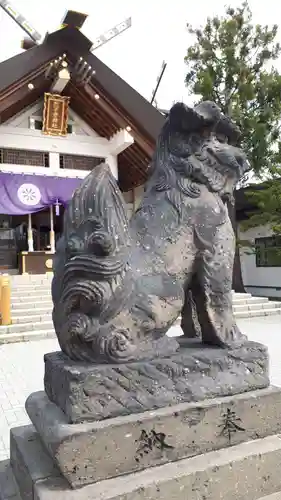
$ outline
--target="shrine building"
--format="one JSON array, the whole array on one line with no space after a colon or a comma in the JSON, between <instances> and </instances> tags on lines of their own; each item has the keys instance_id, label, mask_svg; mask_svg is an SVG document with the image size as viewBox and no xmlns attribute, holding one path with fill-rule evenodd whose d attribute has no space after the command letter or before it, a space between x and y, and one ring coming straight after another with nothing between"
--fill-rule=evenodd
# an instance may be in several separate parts
<instances>
[{"instance_id":1,"label":"shrine building","mask_svg":"<svg viewBox=\"0 0 281 500\"><path fill-rule=\"evenodd\" d=\"M0 64L0 272L6 269L19 269L21 273L44 273L52 268L52 256L55 252L56 242L62 231L64 208L83 178L101 162L107 161L116 179L128 205L128 213L132 212L138 203L158 134L165 117L154 107L92 53L92 42L70 23L53 33L47 34L43 42Z\"/></svg>"}]
</instances>

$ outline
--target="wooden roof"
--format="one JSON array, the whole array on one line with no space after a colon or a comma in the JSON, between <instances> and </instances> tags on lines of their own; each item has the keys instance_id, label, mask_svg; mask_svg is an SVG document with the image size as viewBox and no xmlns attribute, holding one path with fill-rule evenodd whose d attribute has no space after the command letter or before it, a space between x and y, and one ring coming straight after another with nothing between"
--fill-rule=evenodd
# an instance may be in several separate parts
<instances>
[{"instance_id":1,"label":"wooden roof","mask_svg":"<svg viewBox=\"0 0 281 500\"><path fill-rule=\"evenodd\" d=\"M35 102L42 96L44 92L49 91L53 81L44 76L51 61L65 53L71 72L80 56L96 71L88 83L81 83L73 77L63 93L70 96L72 109L100 135L109 138L120 128L131 127L131 132L136 142L118 156L120 188L125 191L142 184L146 179L148 166L154 149L156 139L165 118L160 112L94 55L89 51L92 44L78 29L67 27L49 35L42 44L26 51L0 64L0 123L4 123L10 118ZM33 83L33 91L28 88L28 83ZM95 94L100 95L99 100L95 99Z\"/></svg>"}]
</instances>

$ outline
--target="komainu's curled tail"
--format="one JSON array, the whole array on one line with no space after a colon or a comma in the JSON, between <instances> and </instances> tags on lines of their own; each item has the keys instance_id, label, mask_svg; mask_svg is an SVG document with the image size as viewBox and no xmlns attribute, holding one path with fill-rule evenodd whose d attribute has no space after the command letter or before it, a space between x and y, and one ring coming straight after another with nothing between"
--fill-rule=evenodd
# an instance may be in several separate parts
<instances>
[{"instance_id":1,"label":"komainu's curled tail","mask_svg":"<svg viewBox=\"0 0 281 500\"><path fill-rule=\"evenodd\" d=\"M128 264L130 251L130 236L124 200L115 180L107 164L101 164L92 171L84 180L74 194L71 201L65 211L64 222L64 234L58 243L54 264L54 276L52 286L52 296L54 304L53 315L53 321L60 345L63 351L73 359L82 360L93 360L93 345L102 350L96 338L103 339L103 331L109 329L109 323L123 308L126 303L131 292L130 268ZM97 358L105 353L96 353Z\"/></svg>"}]
</instances>

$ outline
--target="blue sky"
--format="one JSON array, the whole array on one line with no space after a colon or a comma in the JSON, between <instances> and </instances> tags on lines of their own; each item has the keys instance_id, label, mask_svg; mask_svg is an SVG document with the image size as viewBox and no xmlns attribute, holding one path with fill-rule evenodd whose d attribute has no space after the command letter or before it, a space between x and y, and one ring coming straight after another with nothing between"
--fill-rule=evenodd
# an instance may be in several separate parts
<instances>
[{"instance_id":1,"label":"blue sky","mask_svg":"<svg viewBox=\"0 0 281 500\"><path fill-rule=\"evenodd\" d=\"M58 28L66 10L72 9L87 13L89 16L82 30L91 40L121 21L128 16L132 16L132 28L103 47L96 50L96 55L149 100L164 58L168 64L157 98L159 106L168 108L173 101L180 100L191 103L193 98L188 96L184 85L185 67L183 60L190 40L186 31L186 22L196 25L204 24L206 17L222 13L226 3L234 6L239 5L240 1L212 0L198 0L194 2L183 0L105 0L101 2L94 0L49 0L45 2L36 0L12 0L12 2L39 32L53 31ZM20 42L23 37L23 33L4 12L0 11L0 60L6 59L20 52ZM272 24L279 20L279 0L268 0L260 3L256 0L250 0L255 22Z\"/></svg>"}]
</instances>

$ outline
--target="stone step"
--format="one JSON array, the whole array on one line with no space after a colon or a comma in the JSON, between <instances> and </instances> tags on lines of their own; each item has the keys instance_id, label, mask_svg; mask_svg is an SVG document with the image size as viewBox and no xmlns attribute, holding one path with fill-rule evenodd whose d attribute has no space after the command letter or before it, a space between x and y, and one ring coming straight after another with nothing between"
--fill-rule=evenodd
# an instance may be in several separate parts
<instances>
[{"instance_id":1,"label":"stone step","mask_svg":"<svg viewBox=\"0 0 281 500\"><path fill-rule=\"evenodd\" d=\"M88 499L117 500L142 500L146 499L161 500L192 500L196 498L212 500L258 500L274 493L275 495L267 500L279 500L275 492L280 490L280 472L278 464L281 460L281 440L279 435L271 436L196 456L149 468L145 470L92 484L73 490L61 475L43 446L38 435L32 426L26 426L11 430L11 465L20 491L24 493L23 499L50 500L82 500Z\"/></svg>"},{"instance_id":2,"label":"stone step","mask_svg":"<svg viewBox=\"0 0 281 500\"><path fill-rule=\"evenodd\" d=\"M13 294L11 297L11 303L12 305L16 305L21 303L25 304L29 304L33 303L37 306L41 304L41 300L45 302L46 300L50 302L52 302L51 297L48 293L46 296L44 295L41 297L35 294L35 297L31 296L25 296L23 293L22 296L18 297L13 297Z\"/></svg>"},{"instance_id":3,"label":"stone step","mask_svg":"<svg viewBox=\"0 0 281 500\"><path fill-rule=\"evenodd\" d=\"M45 275L29 276L15 276L11 277L12 287L11 303L13 326L28 325L33 323L38 324L52 322L51 316L53 305L51 295L51 282L52 276ZM274 302L265 297L254 297L249 293L233 293L233 305L234 313L236 318L259 317L272 315L281 313L281 302ZM180 318L177 322L179 324Z\"/></svg>"},{"instance_id":4,"label":"stone step","mask_svg":"<svg viewBox=\"0 0 281 500\"><path fill-rule=\"evenodd\" d=\"M39 308L51 308L52 310L53 304L51 298L47 298L49 299L42 300L37 302L37 301L32 300L28 301L23 300L19 301L19 300L15 301L11 300L11 307L12 311L19 311L27 309L34 309L32 310Z\"/></svg>"},{"instance_id":5,"label":"stone step","mask_svg":"<svg viewBox=\"0 0 281 500\"><path fill-rule=\"evenodd\" d=\"M252 307L246 306L246 308L241 310L237 310L235 306L233 307L234 311L234 315L236 319L240 319L252 317L261 317L266 316L277 315L281 314L281 303L276 303L279 304L272 307L271 306L271 302L270 302L266 305L259 305L259 307ZM181 321L181 316L179 316L175 323L175 325L179 325Z\"/></svg>"},{"instance_id":6,"label":"stone step","mask_svg":"<svg viewBox=\"0 0 281 500\"><path fill-rule=\"evenodd\" d=\"M28 323L35 323L43 321L43 322L52 320L52 312L53 306L52 301L48 301L44 302L41 302L37 304L26 304L24 301L17 305L14 304L12 308L12 318L13 324ZM267 316L277 314L281 314L281 307L278 302L276 306L270 307L259 307L242 306L237 310L234 306L234 314L236 318L259 317L263 316ZM177 323L180 323L180 317L177 321Z\"/></svg>"},{"instance_id":7,"label":"stone step","mask_svg":"<svg viewBox=\"0 0 281 500\"><path fill-rule=\"evenodd\" d=\"M31 294L25 294L24 291L21 295L14 297L11 293L11 303L12 305L16 305L21 303L25 303L28 304L27 306L29 308L29 304L33 302L38 307L40 307L40 304L47 301L52 303L52 298L50 294L48 293L40 295L36 294L37 293Z\"/></svg>"},{"instance_id":8,"label":"stone step","mask_svg":"<svg viewBox=\"0 0 281 500\"><path fill-rule=\"evenodd\" d=\"M260 303L268 303L269 301L270 300L266 297L257 297L241 298L235 298L234 296L233 300L233 304L238 304L236 305L242 304L246 304L255 303L259 304Z\"/></svg>"},{"instance_id":9,"label":"stone step","mask_svg":"<svg viewBox=\"0 0 281 500\"><path fill-rule=\"evenodd\" d=\"M46 289L45 291L44 289L38 290L35 289L31 290L18 290L16 291L12 290L11 293L11 299L13 300L29 298L37 299L39 301L45 297L50 297L51 299L51 290Z\"/></svg>"},{"instance_id":10,"label":"stone step","mask_svg":"<svg viewBox=\"0 0 281 500\"><path fill-rule=\"evenodd\" d=\"M5 334L0 333L0 344L15 343L32 341L36 341L48 339L55 339L56 337L55 331L53 329L50 329L46 330L42 330L25 332L13 333L3 333ZM1 497L0 495L0 500L2 500Z\"/></svg>"},{"instance_id":11,"label":"stone step","mask_svg":"<svg viewBox=\"0 0 281 500\"><path fill-rule=\"evenodd\" d=\"M14 280L10 278L10 283L15 286L20 287L29 287L33 285L42 285L51 286L52 280L53 279L49 279L27 280L22 281Z\"/></svg>"},{"instance_id":12,"label":"stone step","mask_svg":"<svg viewBox=\"0 0 281 500\"><path fill-rule=\"evenodd\" d=\"M42 302L42 301L46 302L47 301L52 302L51 293L47 291L42 294L38 292L25 293L25 292L20 293L16 293L12 292L11 297L11 303L16 305L22 303L22 302L27 303L35 303L38 307ZM254 298L250 301L233 301L233 305L234 307L242 305L243 306L259 304L263 307L268 304L268 306L273 303L271 301L258 299L258 301ZM281 308L281 302L274 302L274 304L278 304Z\"/></svg>"},{"instance_id":13,"label":"stone step","mask_svg":"<svg viewBox=\"0 0 281 500\"><path fill-rule=\"evenodd\" d=\"M28 294L37 291L35 292L39 292L42 294L46 292L47 293L51 293L51 286L46 284L39 284L33 285L21 286L19 287L14 285L11 287L11 291L14 296L16 296L22 293Z\"/></svg>"},{"instance_id":14,"label":"stone step","mask_svg":"<svg viewBox=\"0 0 281 500\"><path fill-rule=\"evenodd\" d=\"M12 323L13 325L17 324L21 324L35 322L33 323L41 322L52 321L52 311L49 312L39 313L36 311L37 313L25 315L22 315L18 316L12 315Z\"/></svg>"},{"instance_id":15,"label":"stone step","mask_svg":"<svg viewBox=\"0 0 281 500\"><path fill-rule=\"evenodd\" d=\"M51 281L47 282L36 282L32 283L20 284L14 283L10 281L11 287L11 288L13 291L22 290L28 290L33 288L34 290L34 287L39 288L44 288L52 290L51 289Z\"/></svg>"},{"instance_id":16,"label":"stone step","mask_svg":"<svg viewBox=\"0 0 281 500\"><path fill-rule=\"evenodd\" d=\"M33 295L38 297L38 300L40 300L40 297L46 294L51 295L51 286L47 285L32 285L27 287L18 287L12 288L12 297L20 297L24 294L28 296L32 294ZM268 298L264 297L247 297L241 298L234 295L233 298L233 304L236 305L250 304L254 303L258 304L261 303L261 304L270 302ZM281 302L280 303L281 306Z\"/></svg>"},{"instance_id":17,"label":"stone step","mask_svg":"<svg viewBox=\"0 0 281 500\"><path fill-rule=\"evenodd\" d=\"M12 324L13 326L32 323L39 324L48 322L52 324L52 307L48 307L47 309L39 310L34 308L30 310L17 311L12 313ZM281 314L281 308L267 309L251 311L243 311L235 313L235 317L238 319L253 317L261 317L274 315ZM177 320L177 324L179 324L181 320Z\"/></svg>"},{"instance_id":18,"label":"stone step","mask_svg":"<svg viewBox=\"0 0 281 500\"><path fill-rule=\"evenodd\" d=\"M250 298L252 295L249 293L237 293L233 291L232 293L233 295L234 296L238 298L248 298L246 297Z\"/></svg>"},{"instance_id":19,"label":"stone step","mask_svg":"<svg viewBox=\"0 0 281 500\"><path fill-rule=\"evenodd\" d=\"M39 309L35 308L25 309L17 309L12 312L12 318L13 324L47 321L52 319L52 304L48 304L47 308ZM277 314L281 314L281 307L276 308L265 308L252 310L250 309L239 311L234 311L235 318L256 317L265 316Z\"/></svg>"},{"instance_id":20,"label":"stone step","mask_svg":"<svg viewBox=\"0 0 281 500\"><path fill-rule=\"evenodd\" d=\"M242 319L242 318L257 317L269 316L273 315L277 315L281 314L281 308L273 308L265 309L266 308L263 309L252 311L236 312L235 314L235 318Z\"/></svg>"},{"instance_id":21,"label":"stone step","mask_svg":"<svg viewBox=\"0 0 281 500\"><path fill-rule=\"evenodd\" d=\"M281 302L276 302L270 301L263 303L259 304L255 303L251 304L250 302L246 304L240 304L238 305L234 303L233 308L234 312L238 312L249 311L247 310L253 311L261 309L265 309L280 308L281 310Z\"/></svg>"},{"instance_id":22,"label":"stone step","mask_svg":"<svg viewBox=\"0 0 281 500\"><path fill-rule=\"evenodd\" d=\"M14 319L26 316L40 316L53 313L52 312L52 308L53 310L52 304L48 304L45 306L40 304L38 307L29 308L21 309L13 309L12 312L12 318Z\"/></svg>"},{"instance_id":23,"label":"stone step","mask_svg":"<svg viewBox=\"0 0 281 500\"><path fill-rule=\"evenodd\" d=\"M10 280L10 282L12 287L23 288L28 288L34 286L42 286L51 287L52 281L52 280L48 279L50 280L29 281L25 282L18 282L20 283Z\"/></svg>"},{"instance_id":24,"label":"stone step","mask_svg":"<svg viewBox=\"0 0 281 500\"><path fill-rule=\"evenodd\" d=\"M35 285L37 286L25 287L20 287L12 289L12 299L22 298L23 296L37 298L38 302L42 298L46 296L51 296L51 287L43 285ZM237 305L258 304L265 304L271 302L268 298L263 298L253 297L247 298L241 299L243 298L236 298L234 295L233 300L233 305ZM280 307L281 306L281 302L279 302Z\"/></svg>"},{"instance_id":25,"label":"stone step","mask_svg":"<svg viewBox=\"0 0 281 500\"><path fill-rule=\"evenodd\" d=\"M36 282L17 283L17 286L20 287L31 287L34 285L36 285L41 286L42 284L45 286L50 286L51 288L52 280L42 280L40 281ZM245 298L246 300L254 296L248 293L235 293L235 292L231 294L234 298L241 299ZM257 298L264 298L259 296L258 296ZM13 284L13 282L11 279L11 283Z\"/></svg>"},{"instance_id":26,"label":"stone step","mask_svg":"<svg viewBox=\"0 0 281 500\"><path fill-rule=\"evenodd\" d=\"M23 290L17 291L12 290L11 299L13 303L24 300L31 299L37 299L38 304L39 303L47 298L51 300L51 290L45 289L41 288L37 290L35 289L27 291ZM245 305L260 304L269 304L273 303L266 298L253 297L250 299L243 300L241 299L233 299L233 306ZM274 304L279 304L281 308L281 302L274 302Z\"/></svg>"},{"instance_id":27,"label":"stone step","mask_svg":"<svg viewBox=\"0 0 281 500\"><path fill-rule=\"evenodd\" d=\"M12 324L7 326L0 326L0 335L3 334L21 333L28 332L46 330L53 330L53 323L51 319L47 321L29 322L16 324Z\"/></svg>"}]
</instances>

